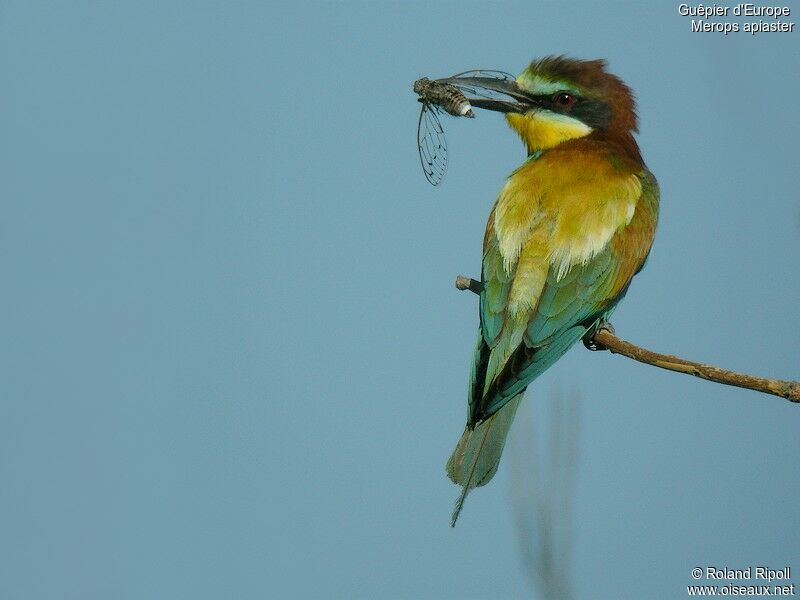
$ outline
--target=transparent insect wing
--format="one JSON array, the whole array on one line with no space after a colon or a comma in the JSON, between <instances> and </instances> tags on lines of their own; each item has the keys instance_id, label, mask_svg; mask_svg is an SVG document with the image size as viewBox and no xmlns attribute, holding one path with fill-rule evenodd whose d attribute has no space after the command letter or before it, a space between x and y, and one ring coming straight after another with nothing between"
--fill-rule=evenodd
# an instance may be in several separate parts
<instances>
[{"instance_id":1,"label":"transparent insect wing","mask_svg":"<svg viewBox=\"0 0 800 600\"><path fill-rule=\"evenodd\" d=\"M497 70L478 69L476 70L470 70L456 74L447 79L481 77L494 78L500 80L512 81L516 79L514 75L503 71Z\"/></svg>"},{"instance_id":2,"label":"transparent insect wing","mask_svg":"<svg viewBox=\"0 0 800 600\"><path fill-rule=\"evenodd\" d=\"M445 135L439 117L440 109L428 102L423 102L419 118L417 136L419 154L423 170L427 180L434 186L441 182L446 172L448 156Z\"/></svg>"},{"instance_id":3,"label":"transparent insect wing","mask_svg":"<svg viewBox=\"0 0 800 600\"><path fill-rule=\"evenodd\" d=\"M488 78L503 81L515 81L515 77L511 74L502 71L494 70L471 70L454 75L450 77L437 80L437 81L456 86L465 94L481 98L492 99L507 99L507 95L497 91L488 89L473 81L476 78Z\"/></svg>"}]
</instances>

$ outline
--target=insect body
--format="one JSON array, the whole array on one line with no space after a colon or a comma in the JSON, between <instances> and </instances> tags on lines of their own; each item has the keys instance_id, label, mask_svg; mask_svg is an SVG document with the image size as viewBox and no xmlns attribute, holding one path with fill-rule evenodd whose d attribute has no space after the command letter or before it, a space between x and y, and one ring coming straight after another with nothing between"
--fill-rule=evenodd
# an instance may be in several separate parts
<instances>
[{"instance_id":1,"label":"insect body","mask_svg":"<svg viewBox=\"0 0 800 600\"><path fill-rule=\"evenodd\" d=\"M440 107L450 114L456 116L466 116L474 119L474 113L469 102L459 88L454 85L437 80L433 80L423 77L414 83L414 91L420 96L419 101L425 104Z\"/></svg>"},{"instance_id":2,"label":"insect body","mask_svg":"<svg viewBox=\"0 0 800 600\"><path fill-rule=\"evenodd\" d=\"M422 104L418 124L417 139L420 158L425 177L433 185L437 185L442 181L447 168L448 154L446 141L439 115L443 111L455 116L462 116L471 118L475 116L469 99L465 96L465 92L486 98L492 98L497 95L482 88L476 81L477 77L489 77L502 80L513 80L513 76L503 72L478 70L461 73L448 78L432 80L426 77L418 79L413 86L413 91L419 95L418 101Z\"/></svg>"}]
</instances>

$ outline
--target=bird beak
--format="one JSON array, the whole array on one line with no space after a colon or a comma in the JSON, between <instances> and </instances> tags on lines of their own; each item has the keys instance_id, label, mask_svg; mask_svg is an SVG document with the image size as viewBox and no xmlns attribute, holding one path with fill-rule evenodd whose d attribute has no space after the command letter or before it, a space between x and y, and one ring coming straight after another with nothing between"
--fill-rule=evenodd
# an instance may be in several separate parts
<instances>
[{"instance_id":1,"label":"bird beak","mask_svg":"<svg viewBox=\"0 0 800 600\"><path fill-rule=\"evenodd\" d=\"M467 98L473 107L505 113L518 113L523 114L534 108L541 106L540 100L529 94L519 87L516 81L485 77L455 77L443 80L459 87L467 94L471 91L482 95L488 92L487 97Z\"/></svg>"}]
</instances>

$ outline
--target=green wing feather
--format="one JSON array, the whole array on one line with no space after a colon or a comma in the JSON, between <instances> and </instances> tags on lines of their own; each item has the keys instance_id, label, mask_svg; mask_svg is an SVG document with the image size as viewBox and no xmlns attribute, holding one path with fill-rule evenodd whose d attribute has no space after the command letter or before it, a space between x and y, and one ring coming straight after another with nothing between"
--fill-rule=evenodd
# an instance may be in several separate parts
<instances>
[{"instance_id":1,"label":"green wing feather","mask_svg":"<svg viewBox=\"0 0 800 600\"><path fill-rule=\"evenodd\" d=\"M491 348L495 346L505 323L507 300L513 278L513 273L507 273L503 266L503 260L495 238L484 254L482 265L482 279L484 286L480 296L480 320L483 337L487 345Z\"/></svg>"},{"instance_id":2,"label":"green wing feather","mask_svg":"<svg viewBox=\"0 0 800 600\"><path fill-rule=\"evenodd\" d=\"M549 274L536 311L524 331L523 340L496 372L486 374L485 392L480 399L473 397L473 404L477 409L471 416L474 422L490 417L512 398L523 391L537 377L551 366L592 328L598 320L609 317L621 296L613 297L609 293L618 269L609 250L605 250L585 265L573 268L566 277L558 280L553 269ZM583 285L582 280L590 280L589 285Z\"/></svg>"}]
</instances>

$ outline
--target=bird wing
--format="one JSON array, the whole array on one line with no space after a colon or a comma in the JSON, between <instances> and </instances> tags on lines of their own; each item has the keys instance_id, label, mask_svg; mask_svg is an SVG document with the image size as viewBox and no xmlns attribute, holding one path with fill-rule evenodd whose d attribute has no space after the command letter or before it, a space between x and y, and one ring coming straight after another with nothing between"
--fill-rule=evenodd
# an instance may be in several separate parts
<instances>
[{"instance_id":1,"label":"bird wing","mask_svg":"<svg viewBox=\"0 0 800 600\"><path fill-rule=\"evenodd\" d=\"M484 242L482 277L484 285L480 299L480 330L474 356L470 389L469 424L473 425L491 416L526 388L528 384L556 361L600 319L608 315L623 296L632 277L642 267L650 249L655 230L658 206L658 186L652 174L645 170L620 180L618 185L594 186L561 186L555 190L560 197L547 197L547 193L537 195L536 186L524 185L528 198L520 197L517 207L502 206L502 194L490 217ZM530 223L516 252L509 240L520 237L519 232L502 222L502 210L508 215L524 206L524 214L517 215L516 223ZM597 198L587 198L585 194L593 189ZM569 199L577 197L579 201L571 209ZM622 203L616 208L612 207L613 201Z\"/></svg>"}]
</instances>

